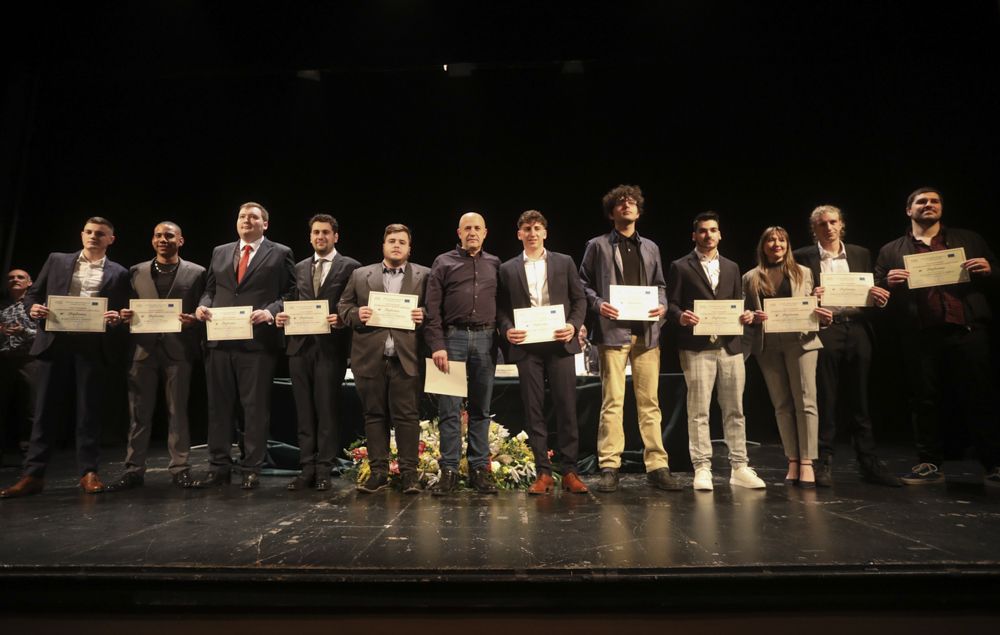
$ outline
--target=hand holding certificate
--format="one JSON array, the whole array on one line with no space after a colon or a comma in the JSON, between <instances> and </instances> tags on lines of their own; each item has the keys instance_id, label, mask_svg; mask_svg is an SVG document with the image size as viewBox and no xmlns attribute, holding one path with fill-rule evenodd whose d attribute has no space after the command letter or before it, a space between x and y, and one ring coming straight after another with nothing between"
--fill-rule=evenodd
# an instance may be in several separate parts
<instances>
[{"instance_id":1,"label":"hand holding certificate","mask_svg":"<svg viewBox=\"0 0 1000 635\"><path fill-rule=\"evenodd\" d=\"M742 300L694 300L693 312L698 318L698 323L693 326L693 335L719 336L743 335L743 325L739 320L744 311Z\"/></svg>"},{"instance_id":2,"label":"hand holding certificate","mask_svg":"<svg viewBox=\"0 0 1000 635\"><path fill-rule=\"evenodd\" d=\"M651 317L650 312L656 310L659 306L659 297L657 287L653 286L623 285L610 285L610 289L608 303L618 310L618 320L639 321L658 321L660 317Z\"/></svg>"},{"instance_id":3,"label":"hand holding certificate","mask_svg":"<svg viewBox=\"0 0 1000 635\"><path fill-rule=\"evenodd\" d=\"M330 334L330 325L326 319L329 314L329 300L317 300L285 301L283 312L287 318L284 324L284 331L286 335L307 335L312 334L321 335Z\"/></svg>"},{"instance_id":4,"label":"hand holding certificate","mask_svg":"<svg viewBox=\"0 0 1000 635\"><path fill-rule=\"evenodd\" d=\"M368 326L409 330L415 330L415 323L412 316L412 311L418 307L418 296L413 294L391 293L373 291L369 293L368 307L373 311L366 324Z\"/></svg>"},{"instance_id":5,"label":"hand holding certificate","mask_svg":"<svg viewBox=\"0 0 1000 635\"><path fill-rule=\"evenodd\" d=\"M562 329L566 326L564 314L564 309L562 305L545 306L514 309L515 329L526 331L526 337L518 344L525 344L552 341L556 339L555 332Z\"/></svg>"},{"instance_id":6,"label":"hand holding certificate","mask_svg":"<svg viewBox=\"0 0 1000 635\"><path fill-rule=\"evenodd\" d=\"M850 272L820 272L820 283L823 288L823 294L821 302L822 306L845 307L862 307L871 305L869 290L874 286L874 278L872 273Z\"/></svg>"},{"instance_id":7,"label":"hand holding certificate","mask_svg":"<svg viewBox=\"0 0 1000 635\"><path fill-rule=\"evenodd\" d=\"M461 397L468 397L468 387L466 375L466 362L450 361L448 365L448 373L440 371L432 359L428 358L425 361L426 370L424 391L427 393Z\"/></svg>"},{"instance_id":8,"label":"hand holding certificate","mask_svg":"<svg viewBox=\"0 0 1000 635\"><path fill-rule=\"evenodd\" d=\"M764 333L806 332L819 330L819 317L815 311L817 307L817 298L813 296L806 297L776 298L765 298L763 302L763 309L768 317L764 322Z\"/></svg>"},{"instance_id":9,"label":"hand holding certificate","mask_svg":"<svg viewBox=\"0 0 1000 635\"><path fill-rule=\"evenodd\" d=\"M207 340L213 341L253 339L253 326L251 320L253 306L238 306L234 307L214 307L210 309L211 317L206 323L207 329Z\"/></svg>"},{"instance_id":10,"label":"hand holding certificate","mask_svg":"<svg viewBox=\"0 0 1000 635\"><path fill-rule=\"evenodd\" d=\"M101 333L105 332L105 314L107 310L107 298L101 297L57 296L49 296L47 302L48 312L45 324L45 330L52 332L88 332Z\"/></svg>"},{"instance_id":11,"label":"hand holding certificate","mask_svg":"<svg viewBox=\"0 0 1000 635\"><path fill-rule=\"evenodd\" d=\"M177 333L182 331L182 323L179 316L182 311L181 301L176 299L130 299L129 307L131 314L130 322L130 333Z\"/></svg>"},{"instance_id":12,"label":"hand holding certificate","mask_svg":"<svg viewBox=\"0 0 1000 635\"><path fill-rule=\"evenodd\" d=\"M903 256L905 270L909 271L908 285L910 289L914 289L969 282L969 271L961 265L966 261L964 248L958 248L915 254L907 254Z\"/></svg>"}]
</instances>

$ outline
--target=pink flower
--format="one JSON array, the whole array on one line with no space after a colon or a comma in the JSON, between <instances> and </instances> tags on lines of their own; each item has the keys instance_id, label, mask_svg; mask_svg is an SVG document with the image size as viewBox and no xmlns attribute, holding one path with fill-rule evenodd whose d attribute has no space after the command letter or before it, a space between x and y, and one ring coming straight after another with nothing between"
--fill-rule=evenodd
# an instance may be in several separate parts
<instances>
[{"instance_id":1,"label":"pink flower","mask_svg":"<svg viewBox=\"0 0 1000 635\"><path fill-rule=\"evenodd\" d=\"M367 448L364 446L355 448L352 452L352 458L355 462L360 461L368 457Z\"/></svg>"},{"instance_id":2,"label":"pink flower","mask_svg":"<svg viewBox=\"0 0 1000 635\"><path fill-rule=\"evenodd\" d=\"M418 450L418 454L423 454L425 451L427 446L425 441L421 440L419 443Z\"/></svg>"},{"instance_id":3,"label":"pink flower","mask_svg":"<svg viewBox=\"0 0 1000 635\"><path fill-rule=\"evenodd\" d=\"M550 449L547 453L547 457L550 459L554 457L554 451Z\"/></svg>"},{"instance_id":4,"label":"pink flower","mask_svg":"<svg viewBox=\"0 0 1000 635\"><path fill-rule=\"evenodd\" d=\"M389 463L389 472L392 474L397 475L400 473L398 461L394 460Z\"/></svg>"}]
</instances>

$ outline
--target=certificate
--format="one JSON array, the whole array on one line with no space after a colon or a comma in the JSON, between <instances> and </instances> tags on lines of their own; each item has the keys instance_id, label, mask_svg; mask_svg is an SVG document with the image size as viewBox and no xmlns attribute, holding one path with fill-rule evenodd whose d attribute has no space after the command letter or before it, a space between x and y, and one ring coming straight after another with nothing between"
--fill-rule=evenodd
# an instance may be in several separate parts
<instances>
[{"instance_id":1,"label":"certificate","mask_svg":"<svg viewBox=\"0 0 1000 635\"><path fill-rule=\"evenodd\" d=\"M425 386L423 390L427 393L463 397L468 397L468 389L466 375L466 362L449 361L449 373L444 373L439 370L431 358L426 358Z\"/></svg>"},{"instance_id":2,"label":"certificate","mask_svg":"<svg viewBox=\"0 0 1000 635\"><path fill-rule=\"evenodd\" d=\"M695 300L693 311L700 321L693 328L693 335L723 336L743 334L743 325L739 320L744 311L743 300Z\"/></svg>"},{"instance_id":3,"label":"certificate","mask_svg":"<svg viewBox=\"0 0 1000 635\"><path fill-rule=\"evenodd\" d=\"M182 304L180 299L131 299L129 305L134 314L130 322L130 333L174 333L181 332L182 326L179 315L182 311Z\"/></svg>"},{"instance_id":4,"label":"certificate","mask_svg":"<svg viewBox=\"0 0 1000 635\"><path fill-rule=\"evenodd\" d=\"M367 322L367 326L402 329L407 330L415 330L415 324L412 319L411 314L412 310L418 307L418 296L412 294L390 293L373 291L369 293L368 305L372 310L372 315Z\"/></svg>"},{"instance_id":5,"label":"certificate","mask_svg":"<svg viewBox=\"0 0 1000 635\"><path fill-rule=\"evenodd\" d=\"M238 306L234 307L220 307L210 308L212 318L206 322L207 330L207 340L212 341L253 339L253 327L250 317L253 311L253 306Z\"/></svg>"},{"instance_id":6,"label":"certificate","mask_svg":"<svg viewBox=\"0 0 1000 635\"><path fill-rule=\"evenodd\" d=\"M917 254L903 255L905 269L911 273L908 282L909 289L914 289L969 282L969 272L960 266L966 259L964 248L957 248Z\"/></svg>"},{"instance_id":7,"label":"certificate","mask_svg":"<svg viewBox=\"0 0 1000 635\"><path fill-rule=\"evenodd\" d=\"M285 335L307 335L311 334L322 335L330 333L330 324L326 321L329 314L329 300L317 300L285 301L283 311L289 316L284 328Z\"/></svg>"},{"instance_id":8,"label":"certificate","mask_svg":"<svg viewBox=\"0 0 1000 635\"><path fill-rule=\"evenodd\" d=\"M527 331L526 339L521 344L555 341L554 332L565 327L566 323L564 313L564 308L561 304L535 307L514 309L514 320L516 329Z\"/></svg>"},{"instance_id":9,"label":"certificate","mask_svg":"<svg viewBox=\"0 0 1000 635\"><path fill-rule=\"evenodd\" d=\"M618 320L639 321L659 321L657 317L649 317L649 311L657 309L659 305L659 299L657 287L652 286L624 285L610 285L609 303L619 311Z\"/></svg>"},{"instance_id":10,"label":"certificate","mask_svg":"<svg viewBox=\"0 0 1000 635\"><path fill-rule=\"evenodd\" d=\"M820 283L824 290L823 298L821 302L822 306L845 307L862 307L871 305L869 297L869 291L874 285L873 273L845 272L820 272Z\"/></svg>"},{"instance_id":11,"label":"certificate","mask_svg":"<svg viewBox=\"0 0 1000 635\"><path fill-rule=\"evenodd\" d=\"M105 325L104 314L107 310L107 298L101 297L57 296L48 296L47 305L49 312L45 322L45 330L55 332L92 332L101 333L105 332Z\"/></svg>"},{"instance_id":12,"label":"certificate","mask_svg":"<svg viewBox=\"0 0 1000 635\"><path fill-rule=\"evenodd\" d=\"M764 312L768 314L768 319L764 321L764 333L798 332L819 331L819 318L814 311L817 306L817 298L813 296L801 297L787 298L764 298Z\"/></svg>"}]
</instances>

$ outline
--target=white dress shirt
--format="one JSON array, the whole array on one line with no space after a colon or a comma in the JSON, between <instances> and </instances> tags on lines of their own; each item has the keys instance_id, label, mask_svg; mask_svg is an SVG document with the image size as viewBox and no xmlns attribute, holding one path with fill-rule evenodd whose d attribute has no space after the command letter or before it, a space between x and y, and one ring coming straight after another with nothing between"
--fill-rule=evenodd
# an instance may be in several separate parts
<instances>
[{"instance_id":1,"label":"white dress shirt","mask_svg":"<svg viewBox=\"0 0 1000 635\"><path fill-rule=\"evenodd\" d=\"M710 258L706 255L697 251L700 263L710 283L713 293L717 292L720 274L720 263L718 251L716 250L713 257Z\"/></svg>"},{"instance_id":2,"label":"white dress shirt","mask_svg":"<svg viewBox=\"0 0 1000 635\"><path fill-rule=\"evenodd\" d=\"M81 251L75 265L69 288L68 296L95 297L99 295L106 260L106 256L95 262L89 261L85 256L85 252Z\"/></svg>"},{"instance_id":3,"label":"white dress shirt","mask_svg":"<svg viewBox=\"0 0 1000 635\"><path fill-rule=\"evenodd\" d=\"M526 253L523 253L523 259L528 288L529 296L532 307L545 306L549 305L549 297L547 285L547 251L544 250L539 258L535 259L530 258Z\"/></svg>"}]
</instances>

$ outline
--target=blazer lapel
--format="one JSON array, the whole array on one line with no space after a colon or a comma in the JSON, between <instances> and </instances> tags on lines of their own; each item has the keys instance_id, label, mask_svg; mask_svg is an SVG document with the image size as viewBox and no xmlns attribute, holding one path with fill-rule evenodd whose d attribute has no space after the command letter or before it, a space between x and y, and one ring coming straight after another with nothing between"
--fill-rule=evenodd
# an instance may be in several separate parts
<instances>
[{"instance_id":1,"label":"blazer lapel","mask_svg":"<svg viewBox=\"0 0 1000 635\"><path fill-rule=\"evenodd\" d=\"M688 263L695 272L699 279L705 286L710 296L714 296L710 281L704 269L701 264L700 260L696 253L692 252L689 256ZM721 274L722 276L721 265L721 260L720 262L720 279L719 286L722 286Z\"/></svg>"},{"instance_id":2,"label":"blazer lapel","mask_svg":"<svg viewBox=\"0 0 1000 635\"><path fill-rule=\"evenodd\" d=\"M523 258L523 253L517 267L515 267L516 273L518 279L525 304L525 306L530 306L530 295ZM546 263L546 268L548 272L548 263Z\"/></svg>"},{"instance_id":3,"label":"blazer lapel","mask_svg":"<svg viewBox=\"0 0 1000 635\"><path fill-rule=\"evenodd\" d=\"M151 275L151 264L147 262L140 265L136 276L133 282L136 290L141 298L155 298L159 296ZM181 275L180 269L178 269L178 276ZM176 277L174 283L176 285Z\"/></svg>"},{"instance_id":4,"label":"blazer lapel","mask_svg":"<svg viewBox=\"0 0 1000 635\"><path fill-rule=\"evenodd\" d=\"M255 270L261 266L263 261L268 257L273 248L271 242L265 238L259 246L257 252L252 258L244 275L243 282L244 283L250 278Z\"/></svg>"},{"instance_id":5,"label":"blazer lapel","mask_svg":"<svg viewBox=\"0 0 1000 635\"><path fill-rule=\"evenodd\" d=\"M369 291L381 292L385 291L382 274L382 265L376 265L367 277Z\"/></svg>"}]
</instances>

